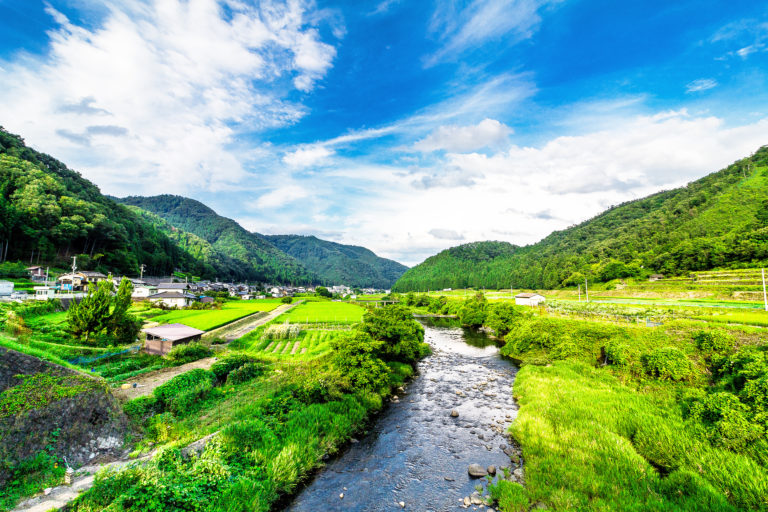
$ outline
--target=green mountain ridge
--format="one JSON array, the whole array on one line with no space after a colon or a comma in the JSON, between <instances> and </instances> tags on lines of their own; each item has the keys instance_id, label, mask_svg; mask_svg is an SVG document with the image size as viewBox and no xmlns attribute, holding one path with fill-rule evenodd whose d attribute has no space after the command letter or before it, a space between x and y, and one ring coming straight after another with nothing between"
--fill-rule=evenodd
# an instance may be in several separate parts
<instances>
[{"instance_id":1,"label":"green mountain ridge","mask_svg":"<svg viewBox=\"0 0 768 512\"><path fill-rule=\"evenodd\" d=\"M196 263L195 258L177 245L160 230L128 208L118 204L102 194L95 185L53 157L27 147L22 137L9 133L0 126L0 261L17 261L68 266L72 256L78 256L79 267L135 275L140 265L145 263L147 274L166 275L180 268L192 268Z\"/></svg>"},{"instance_id":2,"label":"green mountain ridge","mask_svg":"<svg viewBox=\"0 0 768 512\"><path fill-rule=\"evenodd\" d=\"M407 271L392 288L398 292L470 287L550 289L581 282L584 277L604 281L653 273L680 275L691 271L768 265L768 146L763 146L753 155L680 188L661 192L616 206L576 226L552 233L538 243L519 248L502 242L476 242L445 250Z\"/></svg>"},{"instance_id":3,"label":"green mountain ridge","mask_svg":"<svg viewBox=\"0 0 768 512\"><path fill-rule=\"evenodd\" d=\"M213 250L210 255L226 256L229 260L239 263L247 279L275 283L309 284L319 281L318 277L308 270L297 260L278 249L261 235L247 231L233 220L219 215L213 210L197 200L175 195L160 195L151 197L139 196L131 196L115 199L120 203L147 211L166 221L168 226L190 233L207 242Z\"/></svg>"},{"instance_id":4,"label":"green mountain ridge","mask_svg":"<svg viewBox=\"0 0 768 512\"><path fill-rule=\"evenodd\" d=\"M397 280L409 268L397 262L378 256L370 250L360 246L346 245L319 239L314 236L294 235L268 235L264 237L283 251L295 258L320 277L322 284L344 284L354 287L391 288Z\"/></svg>"}]
</instances>

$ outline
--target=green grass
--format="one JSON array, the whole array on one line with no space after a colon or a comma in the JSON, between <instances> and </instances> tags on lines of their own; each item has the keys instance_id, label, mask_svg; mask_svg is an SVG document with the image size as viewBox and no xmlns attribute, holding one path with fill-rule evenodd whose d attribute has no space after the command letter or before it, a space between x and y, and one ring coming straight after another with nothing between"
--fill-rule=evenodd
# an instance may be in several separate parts
<instances>
[{"instance_id":1,"label":"green grass","mask_svg":"<svg viewBox=\"0 0 768 512\"><path fill-rule=\"evenodd\" d=\"M351 324L360 322L366 310L362 307L349 303L325 301L327 302L314 302L302 303L291 310L281 315L274 322L279 323L287 321L291 323L311 324L315 323L338 324Z\"/></svg>"},{"instance_id":2,"label":"green grass","mask_svg":"<svg viewBox=\"0 0 768 512\"><path fill-rule=\"evenodd\" d=\"M768 509L768 472L750 458L711 446L695 437L683 419L680 405L676 399L679 388L659 385L638 388L621 384L610 372L572 361L556 361L548 367L529 365L521 369L516 378L515 393L520 405L518 417L512 428L515 439L522 445L525 464L527 493L531 501L544 501L555 510L712 510Z\"/></svg>"},{"instance_id":3,"label":"green grass","mask_svg":"<svg viewBox=\"0 0 768 512\"><path fill-rule=\"evenodd\" d=\"M346 332L345 330L303 330L296 338L285 340L276 340L260 339L261 331L248 340L243 341L249 345L245 352L251 355L279 360L284 359L311 359L330 353L330 342ZM291 353L296 346L295 353Z\"/></svg>"},{"instance_id":4,"label":"green grass","mask_svg":"<svg viewBox=\"0 0 768 512\"><path fill-rule=\"evenodd\" d=\"M692 316L692 318L702 320L709 322L739 324L760 326L764 327L768 327L768 312L762 311L747 312L733 311L719 311L714 313L703 315L698 315Z\"/></svg>"},{"instance_id":5,"label":"green grass","mask_svg":"<svg viewBox=\"0 0 768 512\"><path fill-rule=\"evenodd\" d=\"M221 310L184 310L170 311L160 315L151 317L151 320L162 324L175 323L181 323L197 329L208 331L257 312L268 312L277 308L280 304L279 300L270 300L233 301L226 302Z\"/></svg>"},{"instance_id":6,"label":"green grass","mask_svg":"<svg viewBox=\"0 0 768 512\"><path fill-rule=\"evenodd\" d=\"M74 370L80 370L82 369L67 362L66 360L43 349L33 347L27 344L21 343L0 333L0 346L30 355Z\"/></svg>"}]
</instances>

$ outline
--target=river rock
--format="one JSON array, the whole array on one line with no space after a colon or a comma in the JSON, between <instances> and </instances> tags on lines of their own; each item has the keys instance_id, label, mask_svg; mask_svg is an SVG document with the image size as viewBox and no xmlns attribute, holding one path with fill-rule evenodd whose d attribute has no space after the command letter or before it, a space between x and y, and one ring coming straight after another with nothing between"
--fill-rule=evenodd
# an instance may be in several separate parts
<instances>
[{"instance_id":1,"label":"river rock","mask_svg":"<svg viewBox=\"0 0 768 512\"><path fill-rule=\"evenodd\" d=\"M457 410L453 409L450 414L451 417L455 418L459 416L459 414Z\"/></svg>"},{"instance_id":2,"label":"river rock","mask_svg":"<svg viewBox=\"0 0 768 512\"><path fill-rule=\"evenodd\" d=\"M402 508L405 508L405 502L401 501L399 503L398 501L398 505Z\"/></svg>"},{"instance_id":3,"label":"river rock","mask_svg":"<svg viewBox=\"0 0 768 512\"><path fill-rule=\"evenodd\" d=\"M495 475L496 473L496 467L492 465L487 468L487 473L490 475Z\"/></svg>"},{"instance_id":4,"label":"river rock","mask_svg":"<svg viewBox=\"0 0 768 512\"><path fill-rule=\"evenodd\" d=\"M483 504L483 501L479 494L475 492L470 496L470 500L472 505L479 505Z\"/></svg>"},{"instance_id":5,"label":"river rock","mask_svg":"<svg viewBox=\"0 0 768 512\"><path fill-rule=\"evenodd\" d=\"M463 503L465 507L469 507L471 504L471 500L469 497L465 497L464 496Z\"/></svg>"},{"instance_id":6,"label":"river rock","mask_svg":"<svg viewBox=\"0 0 768 512\"><path fill-rule=\"evenodd\" d=\"M488 474L485 468L478 464L470 464L468 468L468 472L470 476L477 478L486 476Z\"/></svg>"}]
</instances>

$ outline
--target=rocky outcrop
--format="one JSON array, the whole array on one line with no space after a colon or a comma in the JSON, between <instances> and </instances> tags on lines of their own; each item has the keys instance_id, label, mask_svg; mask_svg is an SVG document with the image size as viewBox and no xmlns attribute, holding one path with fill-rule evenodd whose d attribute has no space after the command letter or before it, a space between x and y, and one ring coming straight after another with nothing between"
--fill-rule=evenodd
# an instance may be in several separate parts
<instances>
[{"instance_id":1,"label":"rocky outcrop","mask_svg":"<svg viewBox=\"0 0 768 512\"><path fill-rule=\"evenodd\" d=\"M63 386L70 381L77 383L77 394L57 399L53 399L44 404L24 407L19 412L0 414L0 466L9 467L34 456L41 451L48 450L61 457L65 457L71 465L77 467L88 462L119 456L128 428L128 422L119 404L102 381L60 366L14 351L0 348L0 382L5 386L0 392L8 392L23 381L14 375L32 375L45 373L62 378ZM4 485L3 476L7 471L0 471L0 486Z\"/></svg>"}]
</instances>

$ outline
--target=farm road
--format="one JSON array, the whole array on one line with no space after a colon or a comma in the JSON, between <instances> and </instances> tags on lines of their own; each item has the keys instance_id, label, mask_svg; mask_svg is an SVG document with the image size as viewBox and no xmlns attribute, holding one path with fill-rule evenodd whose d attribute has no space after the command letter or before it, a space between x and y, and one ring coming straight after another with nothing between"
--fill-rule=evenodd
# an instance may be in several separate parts
<instances>
[{"instance_id":1,"label":"farm road","mask_svg":"<svg viewBox=\"0 0 768 512\"><path fill-rule=\"evenodd\" d=\"M113 394L120 399L129 400L143 396L150 395L154 389L176 376L198 368L209 369L216 360L215 356L196 361L180 366L160 369L128 379L123 383L129 386L127 389L119 388L113 390ZM207 334L229 328L228 332L220 334L228 341L232 341L241 337L262 325L270 321L299 303L282 305L265 315L261 312L242 319L234 326L230 324L221 328L211 331ZM241 323L241 321L247 319L252 320Z\"/></svg>"}]
</instances>

